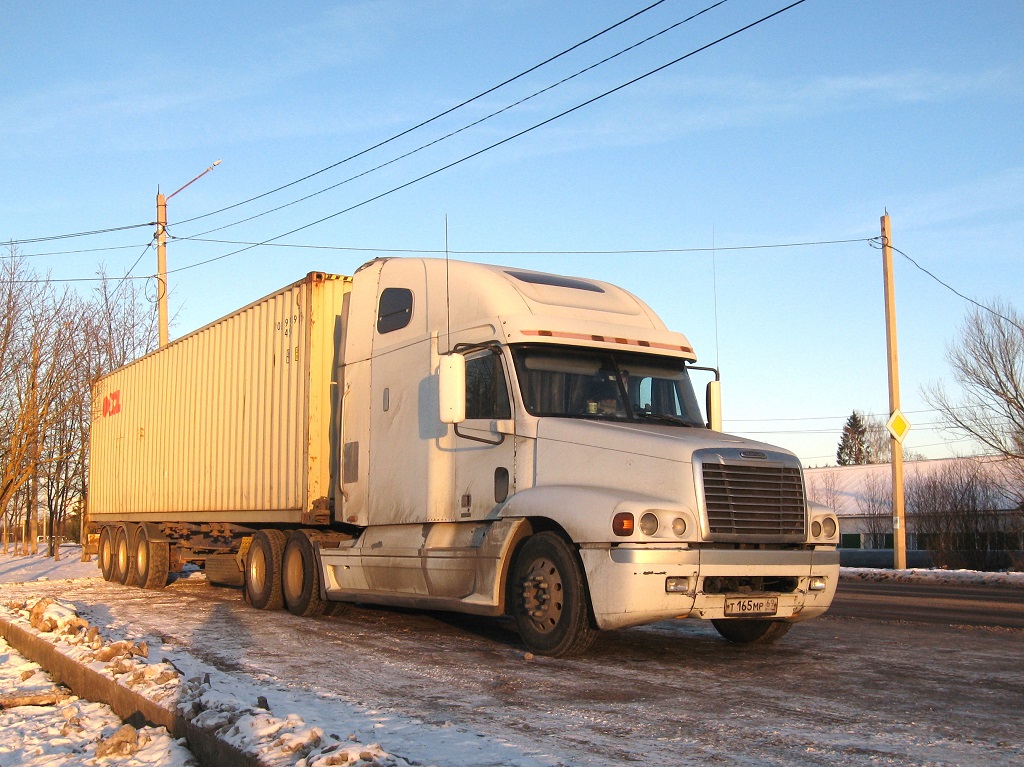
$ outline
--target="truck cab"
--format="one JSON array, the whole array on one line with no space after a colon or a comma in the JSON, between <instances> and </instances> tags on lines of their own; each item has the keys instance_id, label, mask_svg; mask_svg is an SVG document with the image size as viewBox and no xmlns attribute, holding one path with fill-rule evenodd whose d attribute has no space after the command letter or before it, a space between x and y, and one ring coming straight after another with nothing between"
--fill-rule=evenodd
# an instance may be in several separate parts
<instances>
[{"instance_id":1,"label":"truck cab","mask_svg":"<svg viewBox=\"0 0 1024 767\"><path fill-rule=\"evenodd\" d=\"M429 259L381 259L363 266L354 276L339 365L333 524L353 533L343 540L322 540L315 548L323 598L512 616L528 647L557 656L582 652L598 631L681 617L709 618L725 637L737 642L771 641L796 622L819 615L829 606L838 578L838 527L835 515L806 501L801 464L793 453L720 432L716 381L709 384L708 413L702 412L690 377L697 358L685 335L670 331L638 297L609 283L504 267Z\"/></svg>"}]
</instances>

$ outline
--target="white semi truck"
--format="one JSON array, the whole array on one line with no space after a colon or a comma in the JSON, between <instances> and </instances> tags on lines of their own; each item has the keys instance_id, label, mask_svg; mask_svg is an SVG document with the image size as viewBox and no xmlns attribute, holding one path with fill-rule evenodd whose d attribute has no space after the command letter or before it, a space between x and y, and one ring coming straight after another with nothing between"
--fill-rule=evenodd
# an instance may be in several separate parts
<instances>
[{"instance_id":1,"label":"white semi truck","mask_svg":"<svg viewBox=\"0 0 1024 767\"><path fill-rule=\"evenodd\" d=\"M99 564L106 580L161 589L188 563L200 564L214 583L240 585L252 606L314 616L336 600L512 617L527 648L550 656L579 654L599 631L686 617L709 619L724 637L735 642L767 642L828 609L838 581L837 516L807 500L800 462L788 451L721 433L716 379L708 384L707 415L702 415L689 375L697 358L685 335L669 331L644 301L607 282L434 258L372 260L349 278L318 272L101 378L94 390L89 501L91 527L99 536Z\"/></svg>"}]
</instances>

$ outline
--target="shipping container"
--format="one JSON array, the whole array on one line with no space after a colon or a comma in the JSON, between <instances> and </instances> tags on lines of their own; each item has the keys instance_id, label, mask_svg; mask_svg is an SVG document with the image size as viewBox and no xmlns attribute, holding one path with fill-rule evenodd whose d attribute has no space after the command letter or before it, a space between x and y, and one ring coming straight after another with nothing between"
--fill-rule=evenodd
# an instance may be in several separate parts
<instances>
[{"instance_id":1,"label":"shipping container","mask_svg":"<svg viewBox=\"0 0 1024 767\"><path fill-rule=\"evenodd\" d=\"M200 329L100 379L94 388L89 501L91 521L177 521L255 523L328 523L331 491L330 465L338 443L332 427L344 302L351 288L351 278L317 272Z\"/></svg>"}]
</instances>

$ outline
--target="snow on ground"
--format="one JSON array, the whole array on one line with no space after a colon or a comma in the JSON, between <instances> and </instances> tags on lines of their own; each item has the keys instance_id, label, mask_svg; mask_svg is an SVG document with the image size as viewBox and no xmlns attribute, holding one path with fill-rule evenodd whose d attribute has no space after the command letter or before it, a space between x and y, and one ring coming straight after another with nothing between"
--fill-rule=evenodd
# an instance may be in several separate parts
<instances>
[{"instance_id":1,"label":"snow on ground","mask_svg":"<svg viewBox=\"0 0 1024 767\"><path fill-rule=\"evenodd\" d=\"M78 616L74 606L45 598L33 604L6 603L0 606L0 617L35 629L63 654L191 721L194 726L217 734L218 738L256 757L268 767L332 767L410 767L406 760L386 754L378 744L362 745L353 734L345 738L308 723L298 713L274 714L260 693L264 691L256 682L225 675L166 645L159 648L162 661L151 658L148 644L128 641L108 641L97 628ZM194 763L183 741L174 741L162 727L118 732L122 723L107 706L72 697L58 707L21 706L4 710L0 719L0 763L3 767L47 765L95 765L106 747L127 758L114 762L128 766L185 767ZM0 683L5 695L24 695L57 689L46 674L0 639ZM128 736L130 745L119 745Z\"/></svg>"},{"instance_id":2,"label":"snow on ground","mask_svg":"<svg viewBox=\"0 0 1024 767\"><path fill-rule=\"evenodd\" d=\"M122 728L122 722L107 705L60 694L61 700L54 705L26 705L0 709L0 764L5 766L36 767L73 767L95 765L105 752L111 755L104 762L129 767L156 765L160 767L189 767L196 764L189 750L170 736L164 728ZM1 697L51 694L58 689L47 674L36 664L24 658L0 638L0 692Z\"/></svg>"},{"instance_id":3,"label":"snow on ground","mask_svg":"<svg viewBox=\"0 0 1024 767\"><path fill-rule=\"evenodd\" d=\"M74 605L52 602L36 609L35 627L62 652L170 709L273 766L324 767L331 765L408 767L409 761L382 750L378 744L363 744L355 733L366 733L366 710L345 712L346 707L339 700L327 717L279 690L271 691L257 679L218 671L177 648L155 642L152 653L145 644L103 635L106 627L93 627L77 615ZM55 706L23 706L0 711L0 766L124 764L129 766L182 767L192 764L189 751L160 728L143 728L135 734L137 741L119 761L109 757L97 758L97 748L117 732L121 722L106 706L71 697ZM0 555L0 583L24 583L100 577L95 561L82 563L80 547L64 546L60 563L43 556ZM1024 573L984 573L960 571L842 568L842 578L854 580L931 581L946 584L970 584L1024 588ZM0 640L0 688L4 695L51 691L54 685L44 673ZM489 753L488 763L503 764L509 756L518 764L532 764L532 758L525 753L501 754L510 745L479 742L472 745ZM460 733L450 730L433 751L449 764L460 764ZM6 619L28 624L34 603L0 605L0 612Z\"/></svg>"}]
</instances>

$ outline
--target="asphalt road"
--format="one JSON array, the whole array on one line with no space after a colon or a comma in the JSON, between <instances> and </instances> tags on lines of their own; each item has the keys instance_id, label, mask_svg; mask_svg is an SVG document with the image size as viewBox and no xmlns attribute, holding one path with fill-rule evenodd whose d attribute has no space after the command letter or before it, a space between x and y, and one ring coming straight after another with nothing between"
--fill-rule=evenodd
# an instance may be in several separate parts
<instances>
[{"instance_id":1,"label":"asphalt road","mask_svg":"<svg viewBox=\"0 0 1024 767\"><path fill-rule=\"evenodd\" d=\"M917 583L841 581L829 615L879 620L982 627L1024 628L1024 589L984 586L957 586Z\"/></svg>"}]
</instances>

